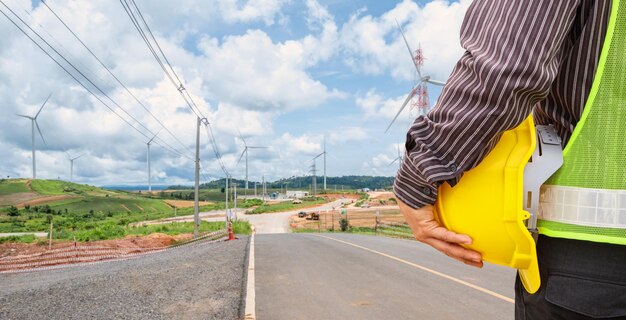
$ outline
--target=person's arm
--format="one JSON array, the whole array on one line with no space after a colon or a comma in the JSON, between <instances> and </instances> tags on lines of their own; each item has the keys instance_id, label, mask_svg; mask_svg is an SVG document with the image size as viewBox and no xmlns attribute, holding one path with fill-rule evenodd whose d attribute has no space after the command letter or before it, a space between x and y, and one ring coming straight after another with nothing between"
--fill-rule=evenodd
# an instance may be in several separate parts
<instances>
[{"instance_id":1,"label":"person's arm","mask_svg":"<svg viewBox=\"0 0 626 320\"><path fill-rule=\"evenodd\" d=\"M462 26L461 35L461 44L466 50L453 72L442 92L436 107L425 117L418 117L407 133L406 156L394 182L394 192L401 203L402 211L418 239L432 245L431 238L451 245L435 247L464 262L475 261L475 252L466 249L460 250L459 244L467 242L450 234L442 237L442 231L425 232L425 227L416 221L427 221L432 218L432 206L436 199L438 186L445 181L454 186L465 172L476 166L488 154L498 141L501 133L518 125L530 114L533 106L547 96L558 69L565 39L577 14L579 1L526 0L520 1L475 0L469 8Z\"/></svg>"}]
</instances>

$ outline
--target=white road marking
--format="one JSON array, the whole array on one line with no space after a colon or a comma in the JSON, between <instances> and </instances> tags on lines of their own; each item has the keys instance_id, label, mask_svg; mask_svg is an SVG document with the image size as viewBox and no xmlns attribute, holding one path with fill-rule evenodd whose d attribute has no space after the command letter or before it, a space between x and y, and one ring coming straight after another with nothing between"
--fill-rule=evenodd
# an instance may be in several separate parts
<instances>
[{"instance_id":1,"label":"white road marking","mask_svg":"<svg viewBox=\"0 0 626 320\"><path fill-rule=\"evenodd\" d=\"M417 264L408 261L388 254L371 249L349 242L325 236L313 234L313 235L348 245L373 253L383 256L419 269L433 274L452 281L482 292L507 302L515 303L515 300L487 289L470 283L462 280L442 273Z\"/></svg>"},{"instance_id":2,"label":"white road marking","mask_svg":"<svg viewBox=\"0 0 626 320\"><path fill-rule=\"evenodd\" d=\"M250 240L250 245L248 263L247 287L246 291L245 314L245 320L252 320L256 319L255 312L255 277L254 246L254 228Z\"/></svg>"}]
</instances>

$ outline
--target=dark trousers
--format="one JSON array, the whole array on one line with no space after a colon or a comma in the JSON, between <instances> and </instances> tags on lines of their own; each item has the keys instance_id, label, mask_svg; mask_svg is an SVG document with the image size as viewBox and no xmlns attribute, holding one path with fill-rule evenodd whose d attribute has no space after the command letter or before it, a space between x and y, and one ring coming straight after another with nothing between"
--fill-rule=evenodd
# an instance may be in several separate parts
<instances>
[{"instance_id":1,"label":"dark trousers","mask_svg":"<svg viewBox=\"0 0 626 320\"><path fill-rule=\"evenodd\" d=\"M539 291L531 296L524 289L518 277L515 286L516 293L515 312L515 318L519 320L552 319L626 319L626 246L556 238L540 235L537 244L538 258L542 283Z\"/></svg>"}]
</instances>

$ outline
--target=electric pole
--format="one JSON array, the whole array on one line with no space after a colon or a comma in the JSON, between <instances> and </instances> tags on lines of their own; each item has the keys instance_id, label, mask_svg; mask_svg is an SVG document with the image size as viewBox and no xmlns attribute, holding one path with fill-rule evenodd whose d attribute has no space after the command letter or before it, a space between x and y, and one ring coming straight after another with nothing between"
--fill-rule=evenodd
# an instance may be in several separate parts
<instances>
[{"instance_id":1,"label":"electric pole","mask_svg":"<svg viewBox=\"0 0 626 320\"><path fill-rule=\"evenodd\" d=\"M199 184L200 162L199 146L200 142L200 127L202 123L202 120L199 116L197 119L197 127L196 144L195 167L195 181L194 204L194 239L198 238L199 218Z\"/></svg>"}]
</instances>

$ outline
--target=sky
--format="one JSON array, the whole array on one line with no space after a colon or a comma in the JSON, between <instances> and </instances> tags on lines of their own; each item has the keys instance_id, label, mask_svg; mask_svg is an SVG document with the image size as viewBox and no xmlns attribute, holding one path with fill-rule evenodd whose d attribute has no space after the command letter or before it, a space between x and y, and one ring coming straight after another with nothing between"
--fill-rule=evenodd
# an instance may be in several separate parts
<instances>
[{"instance_id":1,"label":"sky","mask_svg":"<svg viewBox=\"0 0 626 320\"><path fill-rule=\"evenodd\" d=\"M398 168L397 163L390 165L403 149L407 128L419 112L407 107L387 134L383 133L418 78L396 23L401 24L413 50L420 44L425 56L424 73L445 82L463 51L459 43L459 30L470 0L444 1L235 0L179 1L134 0L158 43L200 112L210 124L215 143L210 143L207 130L203 128L200 135L201 181L225 177L214 150L219 152L223 166L233 178L245 179L245 158L238 162L245 146L240 133L249 146L268 147L263 149L249 149L249 179L258 181L310 175L312 158L321 153L326 136L327 176L360 175L394 176ZM0 9L19 24L10 9L78 69L80 74L52 52L55 57L96 95L92 95L62 69L4 16L0 15L0 128L0 176L32 178L31 121L15 114L34 116L48 96L52 94L37 120L46 142L36 135L37 178L70 180L70 157L85 155L74 161L74 182L97 185L118 184L147 184L147 141L158 133L151 147L152 183L156 185L191 184L194 178L194 159L197 118L153 56L119 1L47 0L48 5L126 87L128 92L100 65L44 4L36 0L1 0ZM429 86L431 105L436 102L440 88ZM315 162L319 176L323 171L323 160L322 156ZM34 33L28 30L30 36L51 51ZM102 93L81 77L82 72Z\"/></svg>"}]
</instances>

